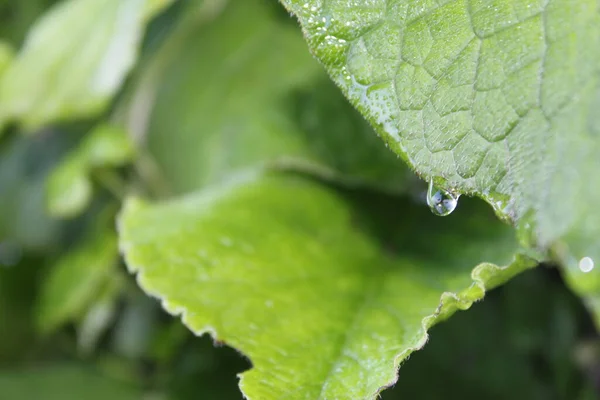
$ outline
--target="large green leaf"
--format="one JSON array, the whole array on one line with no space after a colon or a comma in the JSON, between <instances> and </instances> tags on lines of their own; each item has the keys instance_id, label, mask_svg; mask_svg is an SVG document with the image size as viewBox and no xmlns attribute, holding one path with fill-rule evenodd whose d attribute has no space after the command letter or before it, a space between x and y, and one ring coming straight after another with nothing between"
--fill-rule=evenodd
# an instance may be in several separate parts
<instances>
[{"instance_id":1,"label":"large green leaf","mask_svg":"<svg viewBox=\"0 0 600 400\"><path fill-rule=\"evenodd\" d=\"M19 53L0 81L0 126L10 120L18 119L30 129L61 119L85 117L98 112L104 107L119 88L126 75L134 63L145 24L152 15L171 0L66 0L50 9L32 29Z\"/></svg>"},{"instance_id":2,"label":"large green leaf","mask_svg":"<svg viewBox=\"0 0 600 400\"><path fill-rule=\"evenodd\" d=\"M402 185L411 174L396 157L379 142L368 124L346 101L306 50L301 35L289 22L276 17L274 5L254 0L239 0L230 2L221 17L210 23L198 18L183 21L184 26L169 37L150 65L158 88L153 95L151 83L145 82L139 104L133 104L131 130L136 132L147 114L149 147L175 193L191 191L224 178L231 172L259 165L309 170L318 174L355 183L367 183L395 191L406 188Z\"/></svg>"},{"instance_id":3,"label":"large green leaf","mask_svg":"<svg viewBox=\"0 0 600 400\"><path fill-rule=\"evenodd\" d=\"M451 320L432 329L431 338L424 350L414 354L402 368L397 385L383 393L383 400L417 399L422 400L457 399L475 399L498 400L514 399L541 400L572 400L597 399L591 380L587 380L577 366L573 355L579 340L586 335L591 321L579 301L555 276L556 271L545 268L537 268L514 279L508 284L488 294L483 302L476 304L467 312L454 316Z\"/></svg>"},{"instance_id":4,"label":"large green leaf","mask_svg":"<svg viewBox=\"0 0 600 400\"><path fill-rule=\"evenodd\" d=\"M137 273L139 285L150 294L159 297L168 312L182 315L183 321L197 334L209 332L248 355L255 367L242 376L241 388L250 399L301 398L325 398L348 399L370 398L396 380L396 368L413 350L421 348L427 339L426 329L460 309L465 309L484 295L485 290L500 284L533 264L521 256L513 257L518 248L510 231L476 203L469 203L463 216L442 220L434 217L427 208L402 199L368 196L368 202L355 193L342 194L317 182L291 176L259 176L250 174L183 199L156 205L133 199L128 201L120 218L120 245L130 270Z\"/></svg>"},{"instance_id":5,"label":"large green leaf","mask_svg":"<svg viewBox=\"0 0 600 400\"><path fill-rule=\"evenodd\" d=\"M414 0L374 0L367 2L335 0L281 0L298 17L311 49L343 91L376 128L385 141L423 177L453 189L485 198L501 216L515 222L537 249L554 248L553 255L577 273L577 261L585 256L600 262L600 213L592 199L600 198L600 185L596 174L600 171L600 87L600 3L596 0L452 0L436 1ZM580 277L576 279L600 281L600 271L594 271L594 278Z\"/></svg>"}]
</instances>

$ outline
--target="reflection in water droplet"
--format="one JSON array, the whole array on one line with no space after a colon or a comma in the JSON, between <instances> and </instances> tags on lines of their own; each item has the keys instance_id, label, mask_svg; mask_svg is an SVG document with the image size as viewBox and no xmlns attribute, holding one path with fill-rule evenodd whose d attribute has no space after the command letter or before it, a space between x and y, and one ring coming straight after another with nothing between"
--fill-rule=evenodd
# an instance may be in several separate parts
<instances>
[{"instance_id":1,"label":"reflection in water droplet","mask_svg":"<svg viewBox=\"0 0 600 400\"><path fill-rule=\"evenodd\" d=\"M433 181L430 180L427 195L427 202L433 214L440 216L446 216L452 213L457 206L460 195L434 186Z\"/></svg>"},{"instance_id":2,"label":"reflection in water droplet","mask_svg":"<svg viewBox=\"0 0 600 400\"><path fill-rule=\"evenodd\" d=\"M583 257L579 262L578 266L581 271L585 273L592 271L594 267L594 262L592 258L588 257Z\"/></svg>"}]
</instances>

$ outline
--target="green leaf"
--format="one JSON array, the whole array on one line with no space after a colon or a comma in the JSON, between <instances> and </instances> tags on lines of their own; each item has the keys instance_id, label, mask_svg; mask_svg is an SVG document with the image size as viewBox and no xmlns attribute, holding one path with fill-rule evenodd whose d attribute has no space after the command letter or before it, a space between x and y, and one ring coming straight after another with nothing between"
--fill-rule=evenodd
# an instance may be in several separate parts
<instances>
[{"instance_id":1,"label":"green leaf","mask_svg":"<svg viewBox=\"0 0 600 400\"><path fill-rule=\"evenodd\" d=\"M221 16L212 22L187 20L186 25L170 37L148 68L153 68L156 89L146 82L139 103L132 105L131 131L138 131L140 125L147 125L150 149L175 193L189 192L220 180L233 172L257 166L303 170L352 184L364 183L397 191L406 190L405 182L413 176L397 158L378 141L369 125L348 103L325 75L316 61L305 51L302 37L289 22L276 17L273 6L257 0L239 1L230 2ZM165 65L159 68L157 62Z\"/></svg>"},{"instance_id":2,"label":"green leaf","mask_svg":"<svg viewBox=\"0 0 600 400\"><path fill-rule=\"evenodd\" d=\"M60 237L61 227L58 221L49 218L45 211L45 182L48 177L48 171L55 166L57 160L64 152L66 135L59 135L55 132L47 131L34 140L20 136L14 136L8 139L0 148L0 241L6 240L14 243L26 251L49 251L57 245Z\"/></svg>"},{"instance_id":3,"label":"green leaf","mask_svg":"<svg viewBox=\"0 0 600 400\"><path fill-rule=\"evenodd\" d=\"M87 356L95 350L102 336L110 327L116 316L118 309L118 301L125 282L122 276L113 270L101 291L80 320L77 327L77 347L80 353Z\"/></svg>"},{"instance_id":4,"label":"green leaf","mask_svg":"<svg viewBox=\"0 0 600 400\"><path fill-rule=\"evenodd\" d=\"M116 380L104 377L92 369L70 364L52 364L41 368L9 371L0 371L0 386L2 390L2 396L7 399L18 400L42 399L47 400L77 400L81 399L92 400L129 400L140 399L142 394L140 389Z\"/></svg>"},{"instance_id":5,"label":"green leaf","mask_svg":"<svg viewBox=\"0 0 600 400\"><path fill-rule=\"evenodd\" d=\"M37 303L36 322L40 332L47 333L52 331L61 325L82 316L85 311L102 292L104 286L108 285L118 259L117 242L115 233L110 225L102 228L97 227L95 232L72 251L65 254L51 269L43 281Z\"/></svg>"},{"instance_id":6,"label":"green leaf","mask_svg":"<svg viewBox=\"0 0 600 400\"><path fill-rule=\"evenodd\" d=\"M79 216L90 205L93 195L93 190L92 183L87 173L87 166L83 159L76 154L67 158L53 170L49 178L47 186L47 207L48 211L52 216L65 218Z\"/></svg>"},{"instance_id":7,"label":"green leaf","mask_svg":"<svg viewBox=\"0 0 600 400\"><path fill-rule=\"evenodd\" d=\"M97 127L86 137L81 145L77 147L52 171L47 186L47 208L50 214L57 217L70 218L80 215L91 203L93 196L92 174L102 168L120 167L132 161L135 154L135 150L125 131L117 126L104 124Z\"/></svg>"},{"instance_id":8,"label":"green leaf","mask_svg":"<svg viewBox=\"0 0 600 400\"><path fill-rule=\"evenodd\" d=\"M250 399L299 398L373 398L382 388L395 382L398 365L412 352L425 344L429 327L482 298L486 290L499 285L534 264L522 256L513 257L518 248L510 231L476 203L462 206L466 213L459 217L442 220L433 216L425 206L413 204L405 199L369 195L366 200L357 193L342 193L316 182L291 176L260 176L248 174L223 185L168 203L153 205L134 199L128 200L120 218L120 245L130 270L136 273L140 286L150 294L159 298L168 312L181 315L185 324L197 334L208 332L248 355L255 368L242 375L241 388Z\"/></svg>"},{"instance_id":9,"label":"green leaf","mask_svg":"<svg viewBox=\"0 0 600 400\"><path fill-rule=\"evenodd\" d=\"M568 261L562 270L564 278L569 287L582 297L584 302L592 314L597 327L600 327L600 273L599 269L600 265L594 265L594 259L585 257L578 261L563 253L562 255ZM595 268L590 271L586 269L590 267ZM584 263L588 263L588 265L584 267ZM596 264L599 259L595 259ZM591 266L589 263L591 261Z\"/></svg>"},{"instance_id":10,"label":"green leaf","mask_svg":"<svg viewBox=\"0 0 600 400\"><path fill-rule=\"evenodd\" d=\"M0 41L0 77L12 61L14 57L14 52L11 46L7 42Z\"/></svg>"},{"instance_id":11,"label":"green leaf","mask_svg":"<svg viewBox=\"0 0 600 400\"><path fill-rule=\"evenodd\" d=\"M34 0L22 1L0 0L0 13L3 17L0 26L0 37L15 45L22 43L26 35L28 30L35 20L50 6L60 0Z\"/></svg>"},{"instance_id":12,"label":"green leaf","mask_svg":"<svg viewBox=\"0 0 600 400\"><path fill-rule=\"evenodd\" d=\"M67 0L51 8L33 27L19 53L0 81L0 125L10 120L19 120L32 132L38 127L61 119L86 117L101 112L116 92L136 60L137 52L149 14L160 10L157 4L167 5L168 1L144 0Z\"/></svg>"},{"instance_id":13,"label":"green leaf","mask_svg":"<svg viewBox=\"0 0 600 400\"><path fill-rule=\"evenodd\" d=\"M97 127L86 139L81 150L90 168L115 167L119 167L125 165L133 160L135 155L135 150L125 131L123 129L113 125L104 124Z\"/></svg>"},{"instance_id":14,"label":"green leaf","mask_svg":"<svg viewBox=\"0 0 600 400\"><path fill-rule=\"evenodd\" d=\"M555 276L555 271L545 268L538 268L533 271L524 273L503 287L489 293L483 302L474 305L468 313L460 313L447 322L432 329L431 338L424 350L413 355L408 363L402 367L398 383L392 388L383 393L383 400L404 399L434 400L443 399L512 399L545 400L550 398L568 400L596 399L591 379L586 379L575 363L573 355L579 341L588 335L589 317L578 300Z\"/></svg>"},{"instance_id":15,"label":"green leaf","mask_svg":"<svg viewBox=\"0 0 600 400\"><path fill-rule=\"evenodd\" d=\"M35 331L31 313L34 303L36 282L39 277L38 273L41 262L39 259L22 259L16 265L8 266L0 264L0 339L0 363L5 364L20 360L26 352L31 351Z\"/></svg>"},{"instance_id":16,"label":"green leaf","mask_svg":"<svg viewBox=\"0 0 600 400\"><path fill-rule=\"evenodd\" d=\"M554 254L560 262L576 266L578 259L588 256L600 263L600 213L592 199L600 198L597 174L600 169L600 50L600 3L596 0L498 0L494 1L466 0L429 1L375 0L366 3L335 0L282 0L283 4L299 18L310 48L351 101L375 127L392 149L423 177L463 193L474 194L487 200L501 217L512 221L531 236L531 244L541 250L560 247Z\"/></svg>"}]
</instances>

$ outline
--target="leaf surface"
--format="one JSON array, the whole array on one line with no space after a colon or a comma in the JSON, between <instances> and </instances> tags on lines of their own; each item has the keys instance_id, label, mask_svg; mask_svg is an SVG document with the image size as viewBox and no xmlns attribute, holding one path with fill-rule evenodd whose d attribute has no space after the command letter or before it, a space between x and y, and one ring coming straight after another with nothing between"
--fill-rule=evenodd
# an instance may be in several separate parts
<instances>
[{"instance_id":1,"label":"leaf surface","mask_svg":"<svg viewBox=\"0 0 600 400\"><path fill-rule=\"evenodd\" d=\"M426 347L417 353L402 367L398 383L392 388L383 393L382 400L394 400L415 399L424 400L485 398L490 400L513 399L546 400L550 398L580 400L597 398L593 384L593 371L586 380L584 370L574 354L581 354L581 339L587 336L586 332L589 328L589 318L579 300L556 277L554 270L542 267L522 274L500 288L489 293L484 301L473 306L468 312L455 315L447 322L431 329L431 338Z\"/></svg>"},{"instance_id":2,"label":"leaf surface","mask_svg":"<svg viewBox=\"0 0 600 400\"><path fill-rule=\"evenodd\" d=\"M218 181L237 171L258 166L302 170L353 184L364 183L391 191L406 190L405 182L413 176L395 155L387 150L377 139L368 123L350 106L306 50L301 34L288 22L275 13L275 6L256 0L230 1L221 16L210 23L198 23L169 38L157 58L169 56L163 71L158 75L155 104L149 108L148 133L149 147L175 193L189 192ZM147 108L148 96L135 110ZM141 118L138 111L135 122Z\"/></svg>"},{"instance_id":3,"label":"leaf surface","mask_svg":"<svg viewBox=\"0 0 600 400\"><path fill-rule=\"evenodd\" d=\"M143 34L145 25L152 13L167 5L170 1L144 0L67 0L56 5L46 12L31 30L22 48L0 81L0 125L12 120L19 120L31 131L45 124L67 118L83 118L100 112L119 88L135 61L139 44Z\"/></svg>"},{"instance_id":4,"label":"leaf surface","mask_svg":"<svg viewBox=\"0 0 600 400\"><path fill-rule=\"evenodd\" d=\"M473 194L488 200L499 216L517 224L527 245L550 253L577 277L570 281L600 282L600 268L585 277L577 268L579 259L589 257L600 264L600 212L593 199L600 198L598 174L600 166L600 3L596 0L445 0L441 1L405 0L354 2L339 0L282 0L283 4L298 17L311 50L352 102L375 127L384 140L422 177L463 193ZM599 284L593 291L600 298ZM572 287L581 292L580 283Z\"/></svg>"},{"instance_id":5,"label":"leaf surface","mask_svg":"<svg viewBox=\"0 0 600 400\"><path fill-rule=\"evenodd\" d=\"M158 297L168 312L182 315L184 323L197 334L209 332L249 356L255 368L243 374L241 388L250 399L372 398L384 387L395 382L398 365L414 350L424 346L428 327L482 298L485 290L500 284L534 264L522 257L512 258L518 248L509 229L476 204L462 218L438 219L425 207L395 198L369 196L369 205L356 193L342 193L314 181L286 176L259 176L250 174L231 181L227 185L209 189L179 200L153 205L134 198L128 201L120 218L120 245L130 270L137 273L139 285L150 294Z\"/></svg>"}]
</instances>

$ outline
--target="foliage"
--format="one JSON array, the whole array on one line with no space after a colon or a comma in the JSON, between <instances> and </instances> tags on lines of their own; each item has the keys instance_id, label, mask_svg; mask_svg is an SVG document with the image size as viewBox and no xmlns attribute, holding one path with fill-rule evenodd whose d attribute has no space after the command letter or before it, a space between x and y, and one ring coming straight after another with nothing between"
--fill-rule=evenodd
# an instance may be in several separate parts
<instances>
[{"instance_id":1,"label":"foliage","mask_svg":"<svg viewBox=\"0 0 600 400\"><path fill-rule=\"evenodd\" d=\"M507 398L585 400L598 397L596 374L600 367L600 279L597 211L600 132L600 51L600 4L594 0L373 0L369 1L311 0L268 0L83 0L0 2L0 280L0 396L16 400L37 398L280 399ZM456 211L442 219L428 210L427 182L440 200L460 198Z\"/></svg>"}]
</instances>

